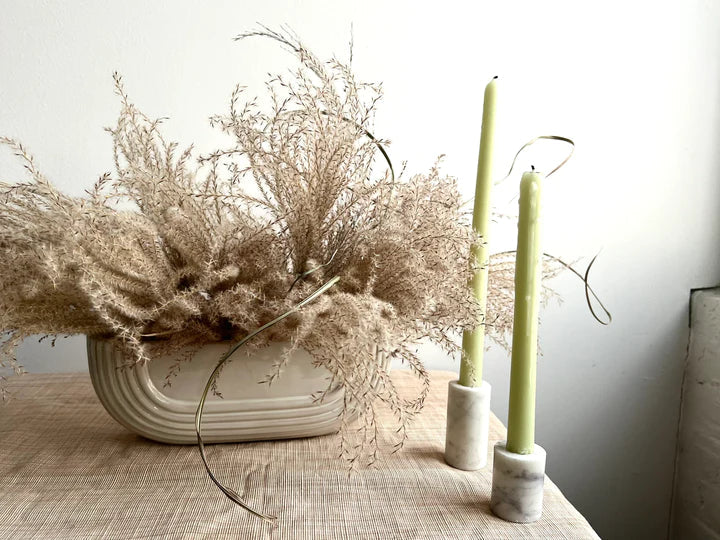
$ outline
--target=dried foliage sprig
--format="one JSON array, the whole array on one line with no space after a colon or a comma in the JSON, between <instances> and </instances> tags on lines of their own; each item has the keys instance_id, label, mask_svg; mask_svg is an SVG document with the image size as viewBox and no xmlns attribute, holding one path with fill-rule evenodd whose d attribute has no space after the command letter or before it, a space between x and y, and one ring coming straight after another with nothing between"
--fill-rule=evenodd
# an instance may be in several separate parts
<instances>
[{"instance_id":1,"label":"dried foliage sprig","mask_svg":"<svg viewBox=\"0 0 720 540\"><path fill-rule=\"evenodd\" d=\"M468 264L471 244L481 241L473 232L454 179L442 175L437 165L426 174L397 179L378 155L386 141L370 137L375 108L382 95L380 86L356 81L348 66L338 61L321 62L294 37L265 29L252 34L276 39L297 56L300 66L290 75L274 76L267 82L271 106L262 108L239 87L232 94L228 114L211 117L211 122L230 136L231 144L194 160L192 152L162 138L160 121L144 116L129 99L117 74L114 79L122 107L117 124L111 130L116 172L102 176L84 198L64 196L39 172L24 146L10 138L0 140L22 158L31 180L19 183L0 182L0 328L5 334L0 365L19 371L14 351L21 339L34 334L84 334L112 338L125 353L129 365L178 351L187 359L193 349L221 340L237 341L294 305L334 275L342 278L333 289L246 344L260 348L272 341L289 342L284 356L268 369L268 383L278 377L295 348L303 348L333 376L328 389L343 384L346 398L341 455L354 466L373 463L380 445L375 418L378 405L391 408L399 425L395 448L402 447L408 425L423 406L430 379L414 347L427 338L454 355L460 353L455 337L484 316L466 284L473 270ZM487 333L502 343L512 323L512 259L491 260ZM388 373L387 359L399 359L417 374L422 383L417 396L399 396ZM545 274L552 275L559 266L548 265ZM360 423L348 421L357 413Z\"/></svg>"}]
</instances>

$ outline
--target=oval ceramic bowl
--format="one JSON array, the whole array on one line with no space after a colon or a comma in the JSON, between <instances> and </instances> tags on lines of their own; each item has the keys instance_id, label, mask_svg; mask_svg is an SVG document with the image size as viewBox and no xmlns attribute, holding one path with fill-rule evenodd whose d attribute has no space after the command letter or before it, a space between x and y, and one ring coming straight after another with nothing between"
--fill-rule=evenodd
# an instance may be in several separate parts
<instances>
[{"instance_id":1,"label":"oval ceramic bowl","mask_svg":"<svg viewBox=\"0 0 720 540\"><path fill-rule=\"evenodd\" d=\"M219 376L217 385L224 398L208 394L203 415L203 438L205 442L233 442L314 436L336 432L339 428L345 393L341 386L332 389L321 402L314 401L313 394L326 389L330 381L330 374L325 368L313 366L311 356L303 350L296 351L278 379L272 385L258 384L268 373L274 361L283 350L285 344L275 343L249 355L238 350L236 359L225 366ZM207 379L229 345L221 343L208 345L199 350L190 361L183 363L179 373L167 387L165 378L175 358L160 357L144 365L122 368L123 356L109 341L88 337L87 346L89 369L93 386L102 404L114 419L132 431L159 442L178 444L193 444L197 442L194 423L196 409Z\"/></svg>"}]
</instances>

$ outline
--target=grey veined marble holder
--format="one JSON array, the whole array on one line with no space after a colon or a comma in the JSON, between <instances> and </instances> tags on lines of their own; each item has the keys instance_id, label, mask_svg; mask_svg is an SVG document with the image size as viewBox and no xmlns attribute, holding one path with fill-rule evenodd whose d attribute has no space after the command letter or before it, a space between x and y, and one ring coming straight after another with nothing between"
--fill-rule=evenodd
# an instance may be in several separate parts
<instances>
[{"instance_id":1,"label":"grey veined marble holder","mask_svg":"<svg viewBox=\"0 0 720 540\"><path fill-rule=\"evenodd\" d=\"M457 380L449 383L448 393L447 422L445 457L446 462L453 467L463 470L472 471L484 468L487 462L491 388L490 384L485 381L478 387L467 387L459 384Z\"/></svg>"},{"instance_id":2,"label":"grey veined marble holder","mask_svg":"<svg viewBox=\"0 0 720 540\"><path fill-rule=\"evenodd\" d=\"M536 521L542 516L543 489L545 473L546 453L542 447L535 445L533 454L517 454L506 450L506 441L501 441L494 446L494 457L490 508L495 515L507 521L519 523L528 523Z\"/></svg>"}]
</instances>

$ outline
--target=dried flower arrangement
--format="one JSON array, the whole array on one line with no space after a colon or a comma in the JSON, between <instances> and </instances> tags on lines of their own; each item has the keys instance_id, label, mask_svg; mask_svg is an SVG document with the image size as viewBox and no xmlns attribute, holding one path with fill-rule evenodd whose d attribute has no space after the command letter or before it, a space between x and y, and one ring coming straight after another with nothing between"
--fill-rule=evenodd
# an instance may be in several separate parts
<instances>
[{"instance_id":1,"label":"dried flower arrangement","mask_svg":"<svg viewBox=\"0 0 720 540\"><path fill-rule=\"evenodd\" d=\"M474 234L454 178L443 176L437 166L428 173L396 178L384 148L387 142L371 136L374 111L382 95L380 86L356 81L348 65L335 60L321 62L294 37L265 29L239 38L258 35L275 39L297 56L300 66L290 77L276 76L267 81L272 105L266 111L253 100L244 101L239 86L232 95L229 113L210 120L233 139L229 146L193 160L191 147L183 151L160 134L160 121L147 118L129 100L118 75L115 80L122 107L117 125L109 130L114 144L116 175L104 174L83 199L63 195L39 172L23 145L10 138L0 139L23 159L32 180L0 186L0 330L5 334L0 365L20 372L14 348L28 335L86 334L114 339L132 365L178 350L191 351L213 341L236 342L261 325L288 310L329 279L338 275L339 282L311 304L254 338L247 346L256 349L274 341L290 343L283 357L268 368L267 383L279 377L294 348L303 348L346 389L346 408L359 411L358 426L343 422L342 456L354 465L371 463L379 456L375 409L382 405L392 408L399 426L396 448L402 446L410 420L421 410L430 379L414 346L427 338L453 355L461 352L455 337L484 318L467 285L473 269L468 263L471 244L482 240ZM512 328L513 253L491 258L487 323L489 335L503 345ZM399 396L385 365L377 360L377 352L402 361L423 381L417 396ZM544 276L555 275L562 266L549 259Z\"/></svg>"}]
</instances>

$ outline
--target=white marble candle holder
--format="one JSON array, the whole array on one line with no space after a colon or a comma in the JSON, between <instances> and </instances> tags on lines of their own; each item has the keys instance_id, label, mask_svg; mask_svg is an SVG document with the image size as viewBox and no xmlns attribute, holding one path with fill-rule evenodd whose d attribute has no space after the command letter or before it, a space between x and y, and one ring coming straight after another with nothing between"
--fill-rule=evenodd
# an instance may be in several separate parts
<instances>
[{"instance_id":1,"label":"white marble candle holder","mask_svg":"<svg viewBox=\"0 0 720 540\"><path fill-rule=\"evenodd\" d=\"M472 471L483 468L487 464L491 387L485 380L479 387L468 387L461 385L456 381L450 381L448 391L447 424L445 454L445 459L448 464L458 469Z\"/></svg>"},{"instance_id":2,"label":"white marble candle holder","mask_svg":"<svg viewBox=\"0 0 720 540\"><path fill-rule=\"evenodd\" d=\"M542 513L543 489L545 475L546 453L542 447L535 445L533 454L517 454L506 450L506 441L501 441L494 446L494 457L490 508L495 515L507 521L519 523L530 523L538 520Z\"/></svg>"}]
</instances>

